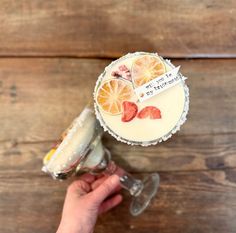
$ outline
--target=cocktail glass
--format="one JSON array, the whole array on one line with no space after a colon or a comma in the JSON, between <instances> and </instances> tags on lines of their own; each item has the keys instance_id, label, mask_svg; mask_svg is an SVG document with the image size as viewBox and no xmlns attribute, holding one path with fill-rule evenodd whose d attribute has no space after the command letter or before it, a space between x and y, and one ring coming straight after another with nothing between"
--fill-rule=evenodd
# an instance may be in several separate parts
<instances>
[{"instance_id":1,"label":"cocktail glass","mask_svg":"<svg viewBox=\"0 0 236 233\"><path fill-rule=\"evenodd\" d=\"M80 116L75 121L74 126L69 132L65 139L58 148L56 152L52 157L48 163L43 166L42 170L51 174L56 179L65 179L79 171L85 171L94 174L110 174L108 175L117 174L120 178L120 183L123 188L129 191L130 195L133 197L130 205L130 212L134 217L140 214L145 210L156 193L159 185L159 176L156 172L146 176L143 180L137 179L123 169L117 166L115 162L111 160L111 153L107 148L103 146L101 138L102 138L103 130L99 123L96 119L93 111L90 107L86 107ZM77 148L70 145L78 139L79 137L81 141L77 141ZM80 136L84 134L84 138ZM63 160L59 159L63 157Z\"/></svg>"}]
</instances>

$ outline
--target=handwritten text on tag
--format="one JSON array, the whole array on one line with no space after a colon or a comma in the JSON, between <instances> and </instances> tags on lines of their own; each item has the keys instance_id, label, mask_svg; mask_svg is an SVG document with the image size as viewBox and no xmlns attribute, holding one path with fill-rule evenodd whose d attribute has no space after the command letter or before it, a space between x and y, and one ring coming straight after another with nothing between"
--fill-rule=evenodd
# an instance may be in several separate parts
<instances>
[{"instance_id":1,"label":"handwritten text on tag","mask_svg":"<svg viewBox=\"0 0 236 233\"><path fill-rule=\"evenodd\" d=\"M154 79L135 89L135 92L138 97L140 102L141 102L150 98L173 86L177 84L181 81L181 77L178 75L177 75L180 68L180 66L179 66L175 68Z\"/></svg>"}]
</instances>

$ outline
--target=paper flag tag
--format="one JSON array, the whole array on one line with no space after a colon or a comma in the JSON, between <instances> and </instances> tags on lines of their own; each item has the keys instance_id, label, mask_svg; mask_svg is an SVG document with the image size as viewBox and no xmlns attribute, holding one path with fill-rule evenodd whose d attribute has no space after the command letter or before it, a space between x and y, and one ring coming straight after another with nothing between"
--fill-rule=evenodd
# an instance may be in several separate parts
<instances>
[{"instance_id":1,"label":"paper flag tag","mask_svg":"<svg viewBox=\"0 0 236 233\"><path fill-rule=\"evenodd\" d=\"M177 67L167 72L160 76L159 76L145 84L135 89L135 92L140 102L142 102L160 93L177 84L181 81L181 78L179 74L178 76L178 72L180 68L180 66Z\"/></svg>"}]
</instances>

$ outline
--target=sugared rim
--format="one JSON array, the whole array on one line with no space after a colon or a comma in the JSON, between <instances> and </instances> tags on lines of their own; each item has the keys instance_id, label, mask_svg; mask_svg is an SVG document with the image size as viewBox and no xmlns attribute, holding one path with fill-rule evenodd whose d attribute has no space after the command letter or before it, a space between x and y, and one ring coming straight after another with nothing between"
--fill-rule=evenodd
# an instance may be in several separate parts
<instances>
[{"instance_id":1,"label":"sugared rim","mask_svg":"<svg viewBox=\"0 0 236 233\"><path fill-rule=\"evenodd\" d=\"M146 146L155 145L172 137L172 135L179 131L181 126L184 124L187 119L187 115L189 110L189 89L184 81L188 78L179 73L179 75L182 81L181 82L183 86L185 95L185 101L183 111L180 118L174 127L167 133L163 136L157 139L150 141L134 141L126 139L120 136L114 132L111 128L107 126L100 113L99 107L98 106L96 102L96 92L98 87L106 74L107 70L117 63L118 63L123 60L128 58L132 58L135 56L145 55L158 56L163 62L168 64L170 67L175 68L175 67L171 62L170 60L164 59L156 53L141 52L137 52L133 53L129 53L112 62L105 68L103 73L101 73L96 82L96 83L93 94L94 100L94 105L95 113L96 117L105 131L106 131L117 140L127 144L130 145L137 145Z\"/></svg>"}]
</instances>

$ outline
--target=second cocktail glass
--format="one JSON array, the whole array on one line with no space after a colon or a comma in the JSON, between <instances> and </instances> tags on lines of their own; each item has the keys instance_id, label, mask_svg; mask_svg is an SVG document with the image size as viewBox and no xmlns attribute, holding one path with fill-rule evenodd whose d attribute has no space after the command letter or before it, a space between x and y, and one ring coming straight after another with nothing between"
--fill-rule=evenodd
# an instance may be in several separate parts
<instances>
[{"instance_id":1,"label":"second cocktail glass","mask_svg":"<svg viewBox=\"0 0 236 233\"><path fill-rule=\"evenodd\" d=\"M100 174L102 173L111 175L116 173L120 178L120 183L123 188L129 191L129 192L132 197L132 201L130 207L130 213L134 216L141 214L146 208L156 193L159 185L159 176L156 172L147 176L142 180L137 179L115 164L115 162L111 160L111 154L109 150L103 146L101 139L102 137L103 130L95 117L93 110L87 106L79 117L74 121L73 126L68 132L67 135L47 163L44 164L43 171L51 174L55 179L64 179L79 171L86 171L95 174ZM81 145L73 148L73 144ZM79 137L80 141L76 141Z\"/></svg>"}]
</instances>

